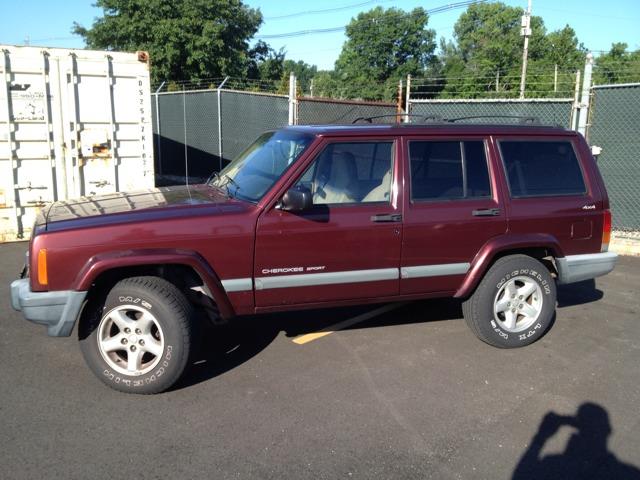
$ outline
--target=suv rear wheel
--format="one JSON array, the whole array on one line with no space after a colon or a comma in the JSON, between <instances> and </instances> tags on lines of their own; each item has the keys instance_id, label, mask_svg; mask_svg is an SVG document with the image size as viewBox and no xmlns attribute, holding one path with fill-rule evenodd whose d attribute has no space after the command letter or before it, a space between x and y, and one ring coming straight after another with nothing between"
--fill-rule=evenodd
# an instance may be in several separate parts
<instances>
[{"instance_id":1,"label":"suv rear wheel","mask_svg":"<svg viewBox=\"0 0 640 480\"><path fill-rule=\"evenodd\" d=\"M540 261L525 255L512 255L500 259L490 268L471 297L463 303L463 312L467 325L482 341L500 348L515 348L531 344L543 336L550 326L555 313L556 299L556 285L547 268Z\"/></svg>"},{"instance_id":2,"label":"suv rear wheel","mask_svg":"<svg viewBox=\"0 0 640 480\"><path fill-rule=\"evenodd\" d=\"M83 323L80 336L80 344L85 360L93 372L107 385L117 390L129 393L149 394L164 391L177 381L186 368L191 346L191 325L192 309L185 297L174 285L159 277L134 277L122 280L115 285L108 294L104 303L93 308Z\"/></svg>"}]
</instances>

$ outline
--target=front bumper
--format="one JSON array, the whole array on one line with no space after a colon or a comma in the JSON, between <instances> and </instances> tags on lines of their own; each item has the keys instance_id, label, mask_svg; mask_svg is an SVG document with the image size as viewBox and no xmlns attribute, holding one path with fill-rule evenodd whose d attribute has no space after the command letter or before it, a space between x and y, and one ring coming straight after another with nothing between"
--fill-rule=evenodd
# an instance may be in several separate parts
<instances>
[{"instance_id":1,"label":"front bumper","mask_svg":"<svg viewBox=\"0 0 640 480\"><path fill-rule=\"evenodd\" d=\"M87 294L87 291L67 291L35 292L31 291L28 277L11 282L11 302L14 309L22 312L26 319L38 324L47 325L48 336L70 336Z\"/></svg>"},{"instance_id":2,"label":"front bumper","mask_svg":"<svg viewBox=\"0 0 640 480\"><path fill-rule=\"evenodd\" d=\"M576 255L572 255L555 259L558 272L558 283L563 284L572 283L590 279L607 274L614 269L618 256L615 252L603 252L601 253Z\"/></svg>"}]
</instances>

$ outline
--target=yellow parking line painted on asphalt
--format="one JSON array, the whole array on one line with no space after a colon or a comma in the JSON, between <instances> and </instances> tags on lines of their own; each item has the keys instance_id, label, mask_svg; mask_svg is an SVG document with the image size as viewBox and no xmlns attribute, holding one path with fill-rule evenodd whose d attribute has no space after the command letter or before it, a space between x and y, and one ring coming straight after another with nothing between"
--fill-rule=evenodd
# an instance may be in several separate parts
<instances>
[{"instance_id":1,"label":"yellow parking line painted on asphalt","mask_svg":"<svg viewBox=\"0 0 640 480\"><path fill-rule=\"evenodd\" d=\"M378 316L384 313L388 312L406 305L406 301L405 303L396 303L387 305L335 324L327 327L317 332L307 334L297 337L292 340L295 344L302 345L323 337L335 332Z\"/></svg>"}]
</instances>

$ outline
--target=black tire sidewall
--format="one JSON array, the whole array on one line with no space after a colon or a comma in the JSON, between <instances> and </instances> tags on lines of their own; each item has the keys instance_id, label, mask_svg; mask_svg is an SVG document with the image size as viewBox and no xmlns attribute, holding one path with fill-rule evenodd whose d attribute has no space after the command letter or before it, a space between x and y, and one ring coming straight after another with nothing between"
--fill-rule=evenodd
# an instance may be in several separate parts
<instances>
[{"instance_id":1,"label":"black tire sidewall","mask_svg":"<svg viewBox=\"0 0 640 480\"><path fill-rule=\"evenodd\" d=\"M472 312L474 325L480 338L490 344L502 348L515 348L531 344L543 336L547 331L553 322L556 306L556 285L547 268L540 261L524 255L517 255L499 260L489 271L474 294L473 299ZM527 277L536 282L542 291L543 299L542 308L537 320L527 329L519 332L509 332L505 330L495 321L493 310L496 296L505 283L511 279L518 276Z\"/></svg>"},{"instance_id":2,"label":"black tire sidewall","mask_svg":"<svg viewBox=\"0 0 640 480\"><path fill-rule=\"evenodd\" d=\"M175 383L185 369L189 355L190 345L189 311L182 302L171 301L171 295L183 295L167 282L162 288L173 287L168 299L157 291L132 282L123 281L116 284L107 296L103 304L95 306L89 313L80 342L82 352L88 365L95 375L110 387L123 392L144 394L157 393L165 390ZM103 358L98 347L98 328L103 315L121 305L132 305L152 313L161 328L164 339L164 346L161 358L152 370L146 374L133 376L124 374L113 369Z\"/></svg>"}]
</instances>

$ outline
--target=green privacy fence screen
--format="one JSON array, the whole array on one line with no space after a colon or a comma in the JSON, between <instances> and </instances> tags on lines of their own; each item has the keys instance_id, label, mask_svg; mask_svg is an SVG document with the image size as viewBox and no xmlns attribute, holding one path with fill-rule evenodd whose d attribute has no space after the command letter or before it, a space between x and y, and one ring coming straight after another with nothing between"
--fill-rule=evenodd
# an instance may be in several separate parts
<instances>
[{"instance_id":1,"label":"green privacy fence screen","mask_svg":"<svg viewBox=\"0 0 640 480\"><path fill-rule=\"evenodd\" d=\"M420 116L452 119L464 117L483 116L488 116L493 118L482 118L468 120L480 123L512 123L516 121L511 116L536 117L542 124L559 125L568 129L572 124L573 99L534 99L518 100L514 99L502 100L491 99L493 100L411 100L410 106L411 121L420 122Z\"/></svg>"},{"instance_id":2,"label":"green privacy fence screen","mask_svg":"<svg viewBox=\"0 0 640 480\"><path fill-rule=\"evenodd\" d=\"M237 155L263 131L288 125L292 103L288 96L255 92L223 90L205 90L154 94L152 99L157 179L157 185L202 181ZM589 145L601 147L598 164L606 183L611 203L614 230L640 233L640 84L599 85L592 88L588 126L586 134ZM558 125L565 128L573 128L577 123L574 99L503 99L409 100L410 122L420 122L425 117L454 118L480 116L494 116L467 121L487 123L511 123L515 121L511 116L537 117L543 124ZM360 117L387 116L374 122L394 123L398 118L395 105L367 102L298 98L295 103L294 122L301 125L337 123L348 124Z\"/></svg>"},{"instance_id":3,"label":"green privacy fence screen","mask_svg":"<svg viewBox=\"0 0 640 480\"><path fill-rule=\"evenodd\" d=\"M603 149L598 157L598 165L606 183L612 209L614 230L626 232L640 232L640 84L621 84L593 87L587 137L589 144Z\"/></svg>"}]
</instances>

